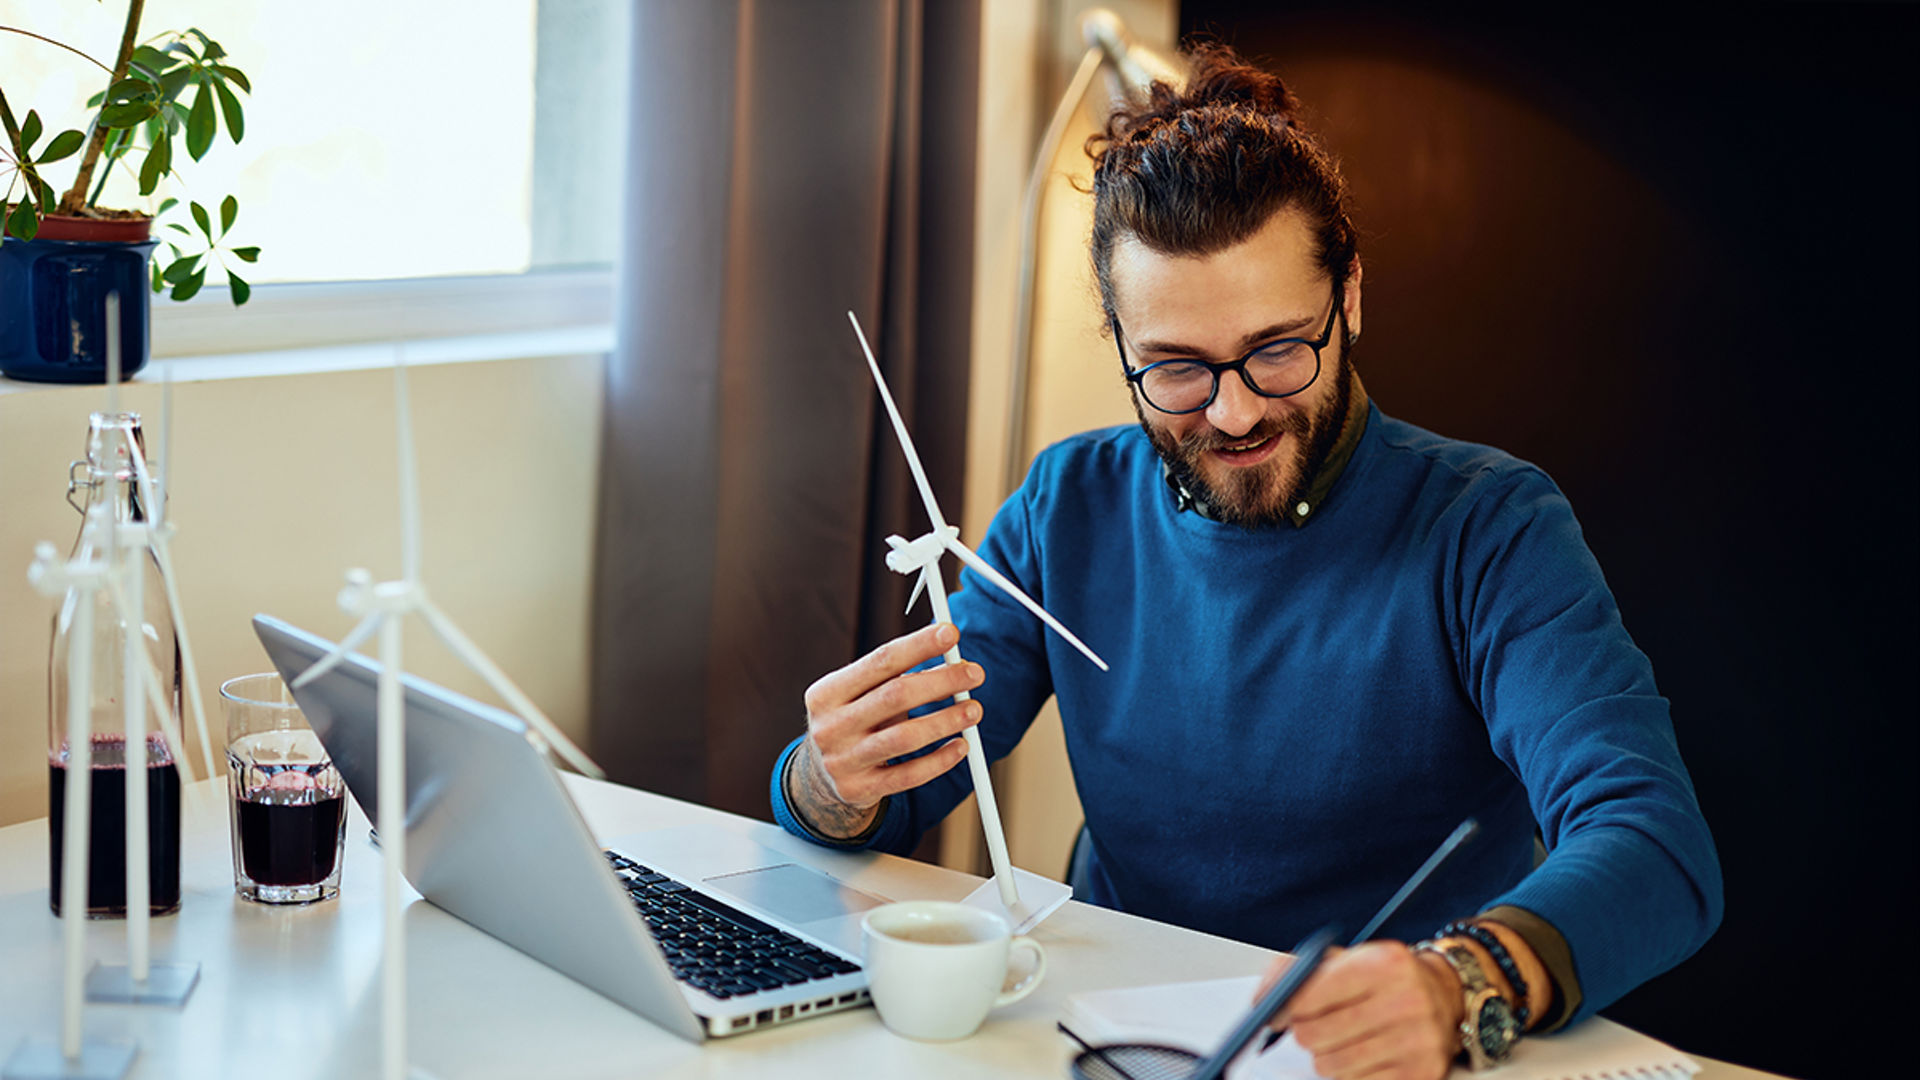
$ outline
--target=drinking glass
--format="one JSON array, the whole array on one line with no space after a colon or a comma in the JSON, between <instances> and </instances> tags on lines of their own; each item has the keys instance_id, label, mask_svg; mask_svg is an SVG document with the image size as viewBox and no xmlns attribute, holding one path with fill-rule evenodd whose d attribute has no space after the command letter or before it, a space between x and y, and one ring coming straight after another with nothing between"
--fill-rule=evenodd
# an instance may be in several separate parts
<instances>
[{"instance_id":1,"label":"drinking glass","mask_svg":"<svg viewBox=\"0 0 1920 1080\"><path fill-rule=\"evenodd\" d=\"M227 718L227 756L232 803L231 826L236 892L246 900L271 904L306 903L330 899L338 895L344 839L346 789L342 778L276 672L235 677L220 687Z\"/></svg>"}]
</instances>

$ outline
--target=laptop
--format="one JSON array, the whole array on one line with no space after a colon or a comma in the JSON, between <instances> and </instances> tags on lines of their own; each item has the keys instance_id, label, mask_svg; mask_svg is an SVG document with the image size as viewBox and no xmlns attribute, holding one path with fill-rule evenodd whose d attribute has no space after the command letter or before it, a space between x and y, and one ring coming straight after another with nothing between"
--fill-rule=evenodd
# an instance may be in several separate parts
<instances>
[{"instance_id":1,"label":"laptop","mask_svg":"<svg viewBox=\"0 0 1920 1080\"><path fill-rule=\"evenodd\" d=\"M839 881L819 867L712 826L669 828L622 837L603 848L595 841L549 758L544 741L517 717L408 674L403 680L406 716L406 878L428 901L679 1036L692 1040L733 1035L870 1003L861 957L861 913L888 900ZM378 664L353 653L343 662L293 694L368 819L378 821L376 688ZM333 643L263 614L252 621L266 652L288 684L334 648Z\"/></svg>"}]
</instances>

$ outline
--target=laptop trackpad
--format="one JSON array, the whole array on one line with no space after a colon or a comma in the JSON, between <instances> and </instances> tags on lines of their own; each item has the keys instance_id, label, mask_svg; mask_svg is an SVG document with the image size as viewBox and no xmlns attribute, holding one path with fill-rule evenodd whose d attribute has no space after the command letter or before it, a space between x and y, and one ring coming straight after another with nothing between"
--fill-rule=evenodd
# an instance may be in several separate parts
<instances>
[{"instance_id":1,"label":"laptop trackpad","mask_svg":"<svg viewBox=\"0 0 1920 1080\"><path fill-rule=\"evenodd\" d=\"M856 889L812 869L791 863L704 878L703 883L792 924L803 924L855 914L888 902Z\"/></svg>"}]
</instances>

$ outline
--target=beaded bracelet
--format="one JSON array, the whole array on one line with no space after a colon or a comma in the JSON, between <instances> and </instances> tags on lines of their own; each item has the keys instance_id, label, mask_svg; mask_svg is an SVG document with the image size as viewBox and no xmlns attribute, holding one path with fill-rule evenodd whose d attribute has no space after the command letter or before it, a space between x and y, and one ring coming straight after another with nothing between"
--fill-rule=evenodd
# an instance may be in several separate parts
<instances>
[{"instance_id":1,"label":"beaded bracelet","mask_svg":"<svg viewBox=\"0 0 1920 1080\"><path fill-rule=\"evenodd\" d=\"M1482 946L1493 958L1497 966L1512 988L1516 999L1514 1013L1519 1029L1525 1032L1531 1017L1527 1003L1530 999L1528 986L1509 952L1496 935L1482 925L1465 921L1456 921L1446 925L1440 932L1440 937L1463 936Z\"/></svg>"}]
</instances>

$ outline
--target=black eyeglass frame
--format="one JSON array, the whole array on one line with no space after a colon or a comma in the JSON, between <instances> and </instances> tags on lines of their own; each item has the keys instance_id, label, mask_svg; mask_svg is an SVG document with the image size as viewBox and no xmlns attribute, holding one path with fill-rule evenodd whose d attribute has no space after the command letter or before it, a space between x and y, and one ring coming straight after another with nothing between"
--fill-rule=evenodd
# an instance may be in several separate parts
<instances>
[{"instance_id":1,"label":"black eyeglass frame","mask_svg":"<svg viewBox=\"0 0 1920 1080\"><path fill-rule=\"evenodd\" d=\"M1206 410L1217 397L1222 376L1229 371L1237 372L1250 391L1263 398L1278 399L1296 395L1314 386L1323 367L1321 351L1331 342L1336 320L1344 316L1344 279L1334 285L1333 305L1319 339L1283 338L1261 343L1234 361L1219 362L1183 357L1153 362L1136 370L1128 367L1123 331L1115 312L1108 315L1125 380L1141 394L1142 399L1156 410L1169 415L1187 415ZM1257 385L1247 371L1247 364L1256 355L1283 344L1304 344L1312 350L1315 360L1315 373L1300 388L1280 394L1266 392ZM1198 405L1184 410L1165 409L1154 402L1140 383L1149 372L1171 364L1201 364L1212 375L1212 387L1206 399Z\"/></svg>"}]
</instances>

